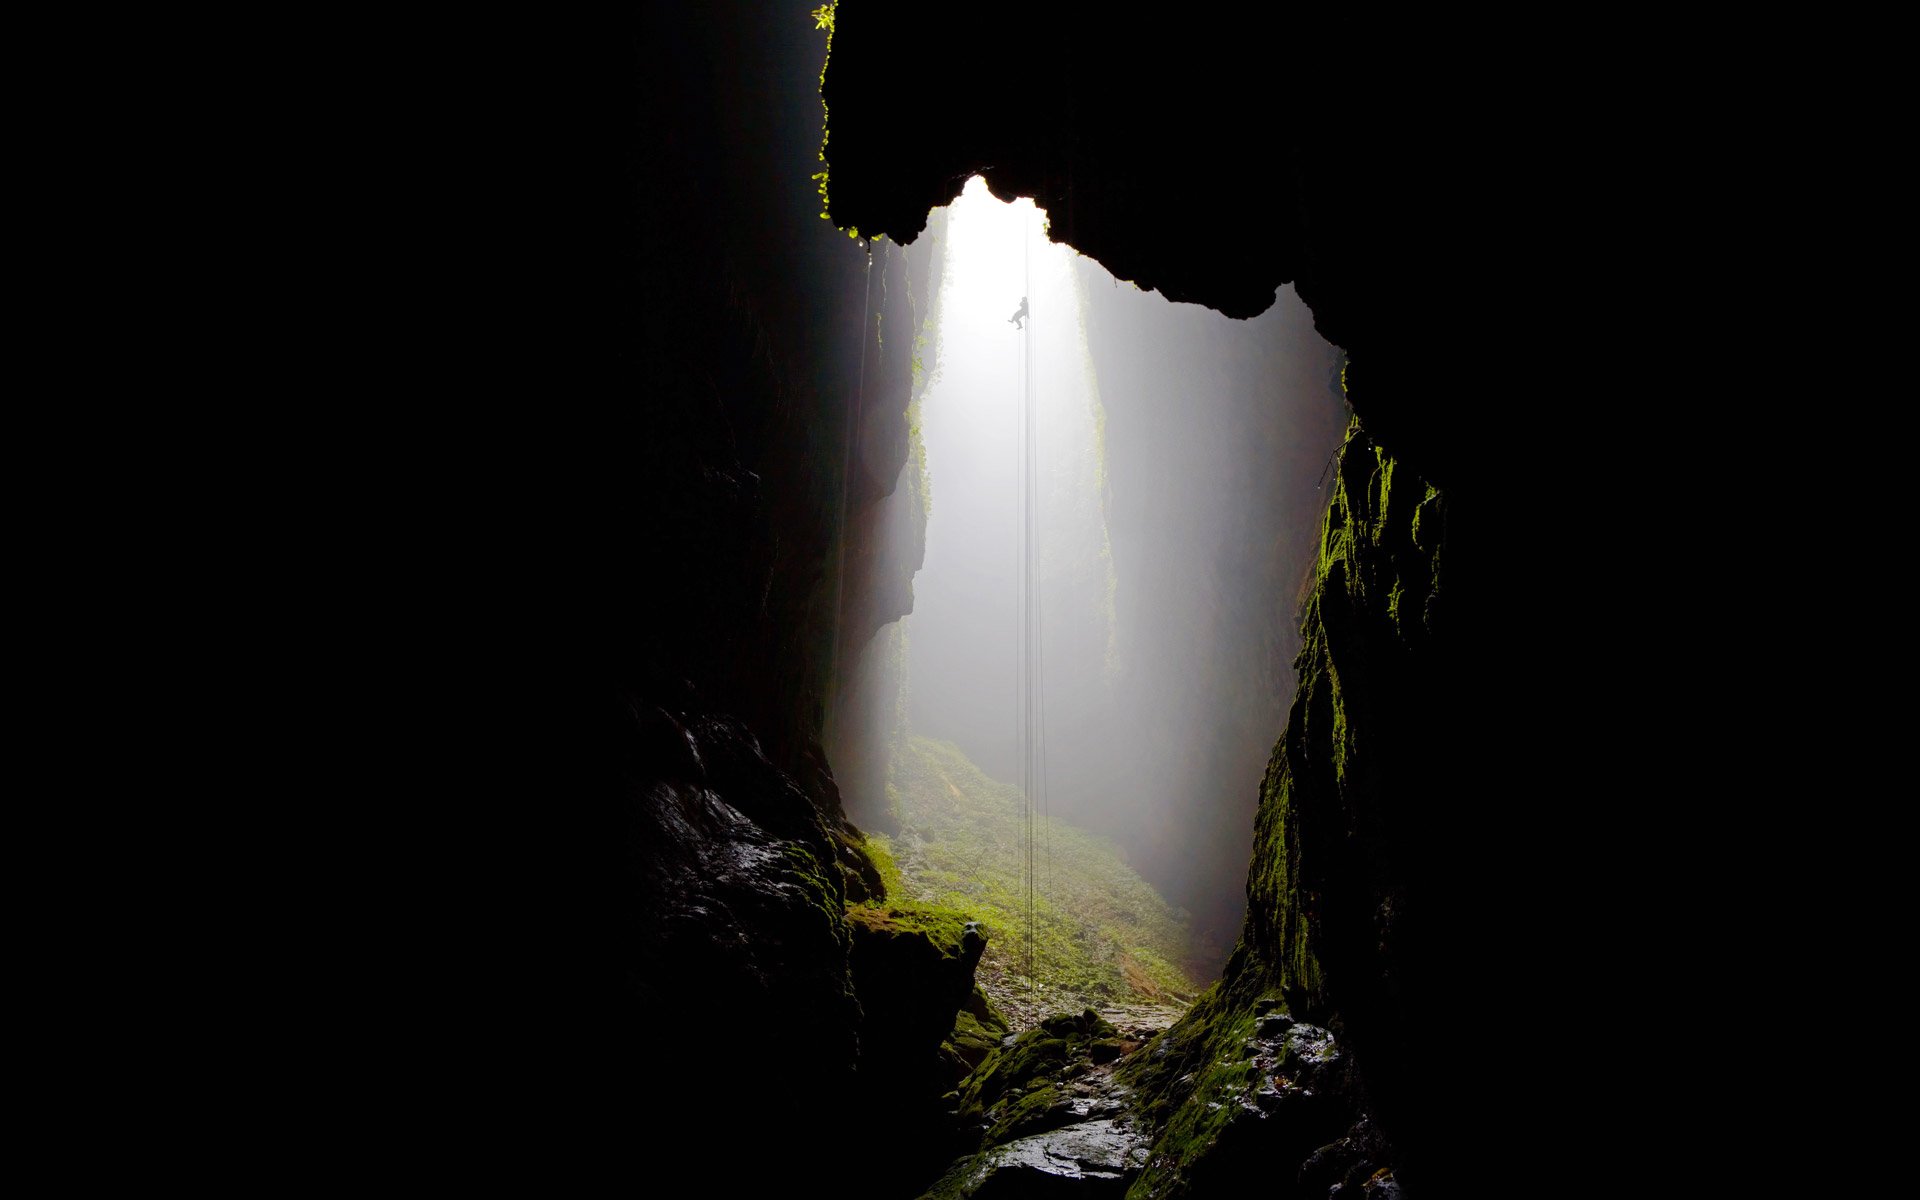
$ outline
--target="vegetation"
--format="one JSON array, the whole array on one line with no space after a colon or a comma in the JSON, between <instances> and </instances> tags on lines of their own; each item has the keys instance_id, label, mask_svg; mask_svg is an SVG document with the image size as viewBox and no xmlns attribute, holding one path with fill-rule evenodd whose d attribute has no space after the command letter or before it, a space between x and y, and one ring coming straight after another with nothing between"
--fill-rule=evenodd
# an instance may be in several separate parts
<instances>
[{"instance_id":1,"label":"vegetation","mask_svg":"<svg viewBox=\"0 0 1920 1200\"><path fill-rule=\"evenodd\" d=\"M867 847L888 886L888 910L941 927L953 919L977 919L989 940L978 975L996 998L1026 991L1026 842L1020 789L988 778L953 744L912 736L895 749L892 786L902 833L895 840L871 835ZM1050 1012L1134 1000L1183 1001L1197 989L1182 964L1187 952L1186 914L1171 907L1127 865L1113 842L1049 818L1036 823L1038 882L1034 903L1034 981L1040 1003Z\"/></svg>"},{"instance_id":2,"label":"vegetation","mask_svg":"<svg viewBox=\"0 0 1920 1200\"><path fill-rule=\"evenodd\" d=\"M1230 994L1230 984L1217 983L1197 1001L1182 1020L1150 1046L1148 1051L1125 1061L1116 1073L1136 1091L1144 1124L1159 1131L1148 1165L1131 1194L1157 1196L1180 1193L1181 1176L1212 1151L1229 1126L1255 1103L1253 1095L1262 1081L1249 1060L1248 1048L1260 1014L1251 995ZM1267 1011L1285 1011L1275 1000Z\"/></svg>"},{"instance_id":3,"label":"vegetation","mask_svg":"<svg viewBox=\"0 0 1920 1200\"><path fill-rule=\"evenodd\" d=\"M837 0L833 0L808 14L816 21L815 30L825 29L828 34L826 58L823 62L820 79L823 86L828 64L830 60ZM830 220L830 203L828 191L829 169L824 169L810 177L816 184L822 207L820 218ZM823 97L822 102L822 142L818 157L822 164L828 163L826 148L829 138L829 130L827 125L828 111ZM852 239L858 240L861 236L857 227L846 227L842 230Z\"/></svg>"},{"instance_id":4,"label":"vegetation","mask_svg":"<svg viewBox=\"0 0 1920 1200\"><path fill-rule=\"evenodd\" d=\"M1067 1122L1048 1118L1066 1105L1063 1083L1096 1061L1110 1061L1135 1044L1122 1041L1116 1028L1091 1009L1078 1014L1058 1014L991 1052L963 1084L957 1096L959 1117L966 1126L986 1129L982 1144L995 1145Z\"/></svg>"}]
</instances>

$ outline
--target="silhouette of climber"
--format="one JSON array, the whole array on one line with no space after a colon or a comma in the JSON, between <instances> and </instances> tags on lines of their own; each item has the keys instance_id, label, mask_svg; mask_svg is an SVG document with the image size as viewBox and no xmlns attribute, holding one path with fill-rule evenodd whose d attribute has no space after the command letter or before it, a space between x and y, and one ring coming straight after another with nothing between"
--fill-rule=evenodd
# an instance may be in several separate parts
<instances>
[{"instance_id":1,"label":"silhouette of climber","mask_svg":"<svg viewBox=\"0 0 1920 1200\"><path fill-rule=\"evenodd\" d=\"M1023 296L1018 309L1009 319L1009 323L1015 324L1018 329L1025 329L1022 320L1029 316L1028 303L1027 297Z\"/></svg>"}]
</instances>

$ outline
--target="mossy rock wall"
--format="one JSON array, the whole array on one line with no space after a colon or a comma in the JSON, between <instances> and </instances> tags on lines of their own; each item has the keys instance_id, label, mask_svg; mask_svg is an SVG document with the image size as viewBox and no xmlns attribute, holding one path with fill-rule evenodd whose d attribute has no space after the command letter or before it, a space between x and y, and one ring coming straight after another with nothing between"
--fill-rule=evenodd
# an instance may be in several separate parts
<instances>
[{"instance_id":1,"label":"mossy rock wall","mask_svg":"<svg viewBox=\"0 0 1920 1200\"><path fill-rule=\"evenodd\" d=\"M1249 875L1246 937L1272 964L1292 1008L1322 1019L1339 1007L1327 991L1324 959L1332 955L1352 972L1390 973L1385 961L1356 962L1347 935L1364 940L1368 924L1390 938L1397 881L1406 878L1400 859L1418 851L1388 818L1407 800L1400 788L1429 740L1426 650L1442 614L1441 565L1446 498L1373 444L1356 420L1350 428L1322 529L1313 588L1302 618L1303 647L1295 663L1299 682L1286 727L1262 781L1253 860Z\"/></svg>"},{"instance_id":2,"label":"mossy rock wall","mask_svg":"<svg viewBox=\"0 0 1920 1200\"><path fill-rule=\"evenodd\" d=\"M1448 723L1434 719L1434 670L1444 654L1447 498L1375 445L1356 420L1349 428L1321 535L1313 587L1303 612L1297 692L1262 783L1244 932L1220 982L1176 1026L1125 1070L1161 1136L1132 1196L1185 1196L1236 1181L1236 1172L1258 1172L1289 1195L1314 1148L1383 1099L1392 1110L1409 1089L1405 1066L1427 1062L1419 1030L1399 1004L1401 984L1424 969L1425 946L1406 953L1404 915L1417 906L1426 855L1443 845L1419 837L1433 826L1417 810L1439 800L1420 778L1444 752L1435 742ZM1238 1115L1261 1082L1250 1074L1250 1051L1263 1024L1284 1020L1329 1027L1359 1060L1320 1082L1339 1102L1315 1114L1316 1128L1291 1123L1283 1132L1300 1143L1277 1155L1272 1132L1259 1154L1235 1145ZM1369 1050L1386 1068L1368 1075Z\"/></svg>"}]
</instances>

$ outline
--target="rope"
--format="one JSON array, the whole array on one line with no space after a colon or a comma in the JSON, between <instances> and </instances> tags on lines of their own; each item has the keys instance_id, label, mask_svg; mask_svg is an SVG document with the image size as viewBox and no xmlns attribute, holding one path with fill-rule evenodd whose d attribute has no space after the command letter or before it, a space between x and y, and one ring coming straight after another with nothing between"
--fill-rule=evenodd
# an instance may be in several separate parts
<instances>
[{"instance_id":1,"label":"rope","mask_svg":"<svg viewBox=\"0 0 1920 1200\"><path fill-rule=\"evenodd\" d=\"M1032 1003L1036 984L1033 975L1033 809L1039 796L1033 765L1036 709L1035 685L1041 640L1041 612L1039 608L1039 575L1035 570L1035 537L1039 531L1039 479L1039 418L1033 404L1033 330L1024 327L1020 334L1021 359L1025 373L1022 390L1027 398L1027 1002ZM1030 260L1034 240L1022 226L1020 232L1021 299L1033 296L1033 268ZM1029 306L1027 324L1034 320Z\"/></svg>"},{"instance_id":2,"label":"rope","mask_svg":"<svg viewBox=\"0 0 1920 1200\"><path fill-rule=\"evenodd\" d=\"M1335 462L1346 448L1354 435L1357 429L1349 429L1348 433L1330 455L1328 460L1316 483L1316 491L1321 490L1328 474L1332 469Z\"/></svg>"},{"instance_id":3,"label":"rope","mask_svg":"<svg viewBox=\"0 0 1920 1200\"><path fill-rule=\"evenodd\" d=\"M1025 962L1030 1016L1037 1017L1037 904L1043 858L1050 875L1050 832L1047 827L1044 661L1044 611L1036 564L1039 524L1039 438L1035 357L1032 336L1031 230L1023 224L1023 303L1028 309L1022 325L1022 398L1019 442L1020 474L1019 522L1021 527L1019 621L1020 657L1019 668L1025 873Z\"/></svg>"}]
</instances>

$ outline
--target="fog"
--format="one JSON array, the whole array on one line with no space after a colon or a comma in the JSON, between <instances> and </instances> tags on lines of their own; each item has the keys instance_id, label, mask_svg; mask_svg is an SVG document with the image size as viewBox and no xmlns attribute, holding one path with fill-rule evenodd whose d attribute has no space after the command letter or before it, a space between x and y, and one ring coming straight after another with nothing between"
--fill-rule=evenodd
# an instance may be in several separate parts
<instances>
[{"instance_id":1,"label":"fog","mask_svg":"<svg viewBox=\"0 0 1920 1200\"><path fill-rule=\"evenodd\" d=\"M1161 894L1192 913L1197 965L1216 967L1237 934L1260 779L1291 699L1298 605L1326 495L1315 485L1345 426L1336 350L1319 338L1290 287L1261 318L1239 322L1117 282L1097 264L1047 239L1043 216L1029 201L1001 204L974 178L940 224L942 275L917 415L931 489L923 566L913 581L914 609L893 634L905 691L875 741L910 731L955 742L990 775L1020 783L1028 728L1039 738L1037 793L1055 816L1113 838ZM1034 405L1032 556L1039 623L1031 659L1040 701L1029 723L1020 708L1021 416L1023 398ZM1010 322L1024 295L1026 330ZM1196 253L1232 253L1231 245L1196 246Z\"/></svg>"}]
</instances>

